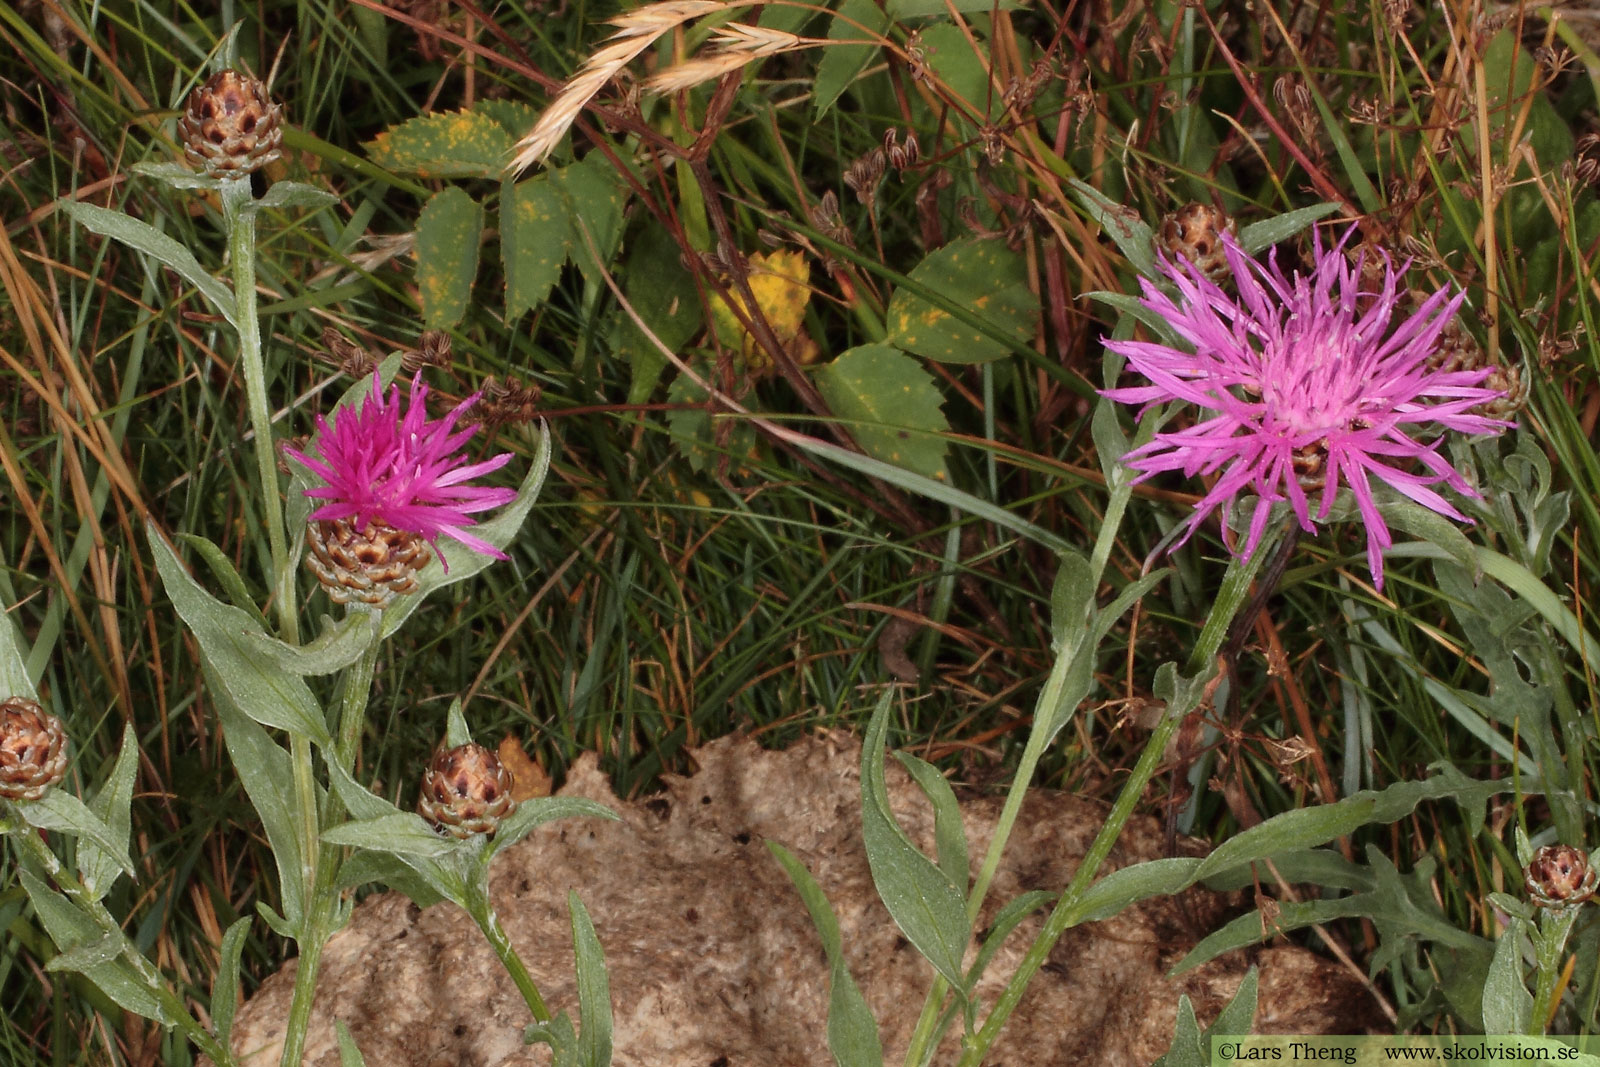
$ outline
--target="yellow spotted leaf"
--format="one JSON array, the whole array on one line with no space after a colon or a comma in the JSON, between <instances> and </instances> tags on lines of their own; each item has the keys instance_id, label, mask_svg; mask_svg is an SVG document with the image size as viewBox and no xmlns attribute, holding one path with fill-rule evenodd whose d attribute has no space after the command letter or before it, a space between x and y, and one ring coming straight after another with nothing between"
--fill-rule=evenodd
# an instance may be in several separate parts
<instances>
[{"instance_id":1,"label":"yellow spotted leaf","mask_svg":"<svg viewBox=\"0 0 1600 1067\"><path fill-rule=\"evenodd\" d=\"M465 314L478 264L482 225L482 210L464 190L450 185L435 194L424 207L418 221L416 248L417 263L416 280L424 321L428 329L447 329L457 324Z\"/></svg>"},{"instance_id":2,"label":"yellow spotted leaf","mask_svg":"<svg viewBox=\"0 0 1600 1067\"><path fill-rule=\"evenodd\" d=\"M934 360L953 363L982 363L1000 358L1011 351L1011 342L1024 342L1032 336L1039 307L1038 299L1028 287L1024 258L1007 248L1003 240L974 238L954 242L926 257L908 276L921 293L904 286L893 293L887 314L888 340L897 347ZM978 319L976 323L955 312L953 308Z\"/></svg>"},{"instance_id":3,"label":"yellow spotted leaf","mask_svg":"<svg viewBox=\"0 0 1600 1067\"><path fill-rule=\"evenodd\" d=\"M459 111L420 116L385 131L364 146L373 162L391 171L427 178L499 177L509 155L513 140L497 117L478 111Z\"/></svg>"},{"instance_id":4,"label":"yellow spotted leaf","mask_svg":"<svg viewBox=\"0 0 1600 1067\"><path fill-rule=\"evenodd\" d=\"M799 251L779 251L768 254L756 254L749 258L749 284L756 303L772 327L777 339L787 347L799 337L803 329L805 313L811 294L810 265L804 253ZM765 366L768 362L752 336L740 322L731 305L719 294L713 294L710 302L713 329L722 344L743 354L745 358ZM734 300L740 300L737 294L730 294Z\"/></svg>"},{"instance_id":5,"label":"yellow spotted leaf","mask_svg":"<svg viewBox=\"0 0 1600 1067\"><path fill-rule=\"evenodd\" d=\"M816 385L833 412L841 419L868 455L940 481L948 480L945 464L946 439L940 434L950 428L941 408L943 398L929 373L914 359L887 344L869 344L850 349L816 372Z\"/></svg>"}]
</instances>

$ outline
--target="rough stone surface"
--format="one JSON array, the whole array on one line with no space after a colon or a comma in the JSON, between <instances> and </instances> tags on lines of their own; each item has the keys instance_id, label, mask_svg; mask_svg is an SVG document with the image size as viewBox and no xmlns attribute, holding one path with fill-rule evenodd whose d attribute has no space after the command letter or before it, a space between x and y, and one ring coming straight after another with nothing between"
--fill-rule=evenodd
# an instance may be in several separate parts
<instances>
[{"instance_id":1,"label":"rough stone surface","mask_svg":"<svg viewBox=\"0 0 1600 1067\"><path fill-rule=\"evenodd\" d=\"M932 971L907 944L877 899L860 841L858 741L830 733L772 753L747 740L723 739L696 751L697 773L668 779L666 792L635 802L619 801L591 756L579 760L561 794L596 799L620 812L622 823L580 819L547 825L497 858L492 889L499 916L552 1009L577 1015L567 891L578 890L593 918L610 968L617 1067L815 1067L832 1062L826 1046L827 967L809 916L764 842L777 841L798 855L823 887L838 917L851 967L879 1022L889 1062L900 1063ZM1260 1032L1359 1033L1378 1021L1367 991L1338 966L1296 946L1233 954L1172 980L1165 973L1198 939L1241 908L1242 897L1192 890L1067 932L1035 979L988 1061L1006 1067L1091 1063L1106 1067L1149 1063L1170 1045L1179 994L1189 994L1203 1025L1226 1003L1251 963L1261 967ZM397 894L366 899L326 949L305 1064L337 1065L333 1020L344 1020L371 1067L509 1067L550 1063L547 1048L521 1044L528 1011L469 918L450 904L420 910ZM1022 891L1065 887L1105 815L1101 804L1035 789L1024 807L983 919ZM244 1065L276 1064L295 970L292 960L239 1013L233 1041ZM890 803L915 841L932 848L932 810L894 759L888 764ZM1105 870L1165 855L1164 834L1155 819L1133 819ZM990 1005L1043 920L1038 912L1009 937L979 987L981 1003ZM1000 813L1000 798L974 797L962 802L974 870ZM956 1041L948 1038L936 1062L953 1063ZM1196 855L1199 844L1180 840L1179 851Z\"/></svg>"}]
</instances>

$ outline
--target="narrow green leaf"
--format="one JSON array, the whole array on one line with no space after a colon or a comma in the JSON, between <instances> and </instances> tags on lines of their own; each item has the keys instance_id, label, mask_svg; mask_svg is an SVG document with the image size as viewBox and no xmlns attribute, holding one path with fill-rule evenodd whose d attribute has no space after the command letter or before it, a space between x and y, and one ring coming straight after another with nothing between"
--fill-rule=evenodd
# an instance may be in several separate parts
<instances>
[{"instance_id":1,"label":"narrow green leaf","mask_svg":"<svg viewBox=\"0 0 1600 1067\"><path fill-rule=\"evenodd\" d=\"M209 568L234 606L249 614L265 628L265 620L237 570L220 548L202 535L179 533L174 535L175 539L194 549Z\"/></svg>"},{"instance_id":2,"label":"narrow green leaf","mask_svg":"<svg viewBox=\"0 0 1600 1067\"><path fill-rule=\"evenodd\" d=\"M242 954L247 942L251 921L247 915L235 921L224 934L219 949L219 965L213 981L210 1003L210 1014L215 1034L220 1044L228 1048L231 1043L231 1032L238 1004Z\"/></svg>"},{"instance_id":3,"label":"narrow green leaf","mask_svg":"<svg viewBox=\"0 0 1600 1067\"><path fill-rule=\"evenodd\" d=\"M842 419L863 449L871 456L941 482L949 480L945 465L946 441L940 434L950 428L941 408L944 399L930 375L911 358L887 344L871 344L854 347L817 371L814 381L833 412Z\"/></svg>"},{"instance_id":4,"label":"narrow green leaf","mask_svg":"<svg viewBox=\"0 0 1600 1067\"><path fill-rule=\"evenodd\" d=\"M134 868L128 855L125 840L119 841L117 834L75 796L60 788L54 788L37 801L17 804L17 809L24 820L35 828L70 834L92 844L104 855L106 862L117 870L134 876ZM101 896L108 884L99 887Z\"/></svg>"},{"instance_id":5,"label":"narrow green leaf","mask_svg":"<svg viewBox=\"0 0 1600 1067\"><path fill-rule=\"evenodd\" d=\"M1482 1005L1484 1029L1489 1034L1525 1034L1529 1032L1534 999L1528 991L1524 978L1522 946L1525 934L1524 920L1513 918L1496 943L1493 959L1483 988Z\"/></svg>"},{"instance_id":6,"label":"narrow green leaf","mask_svg":"<svg viewBox=\"0 0 1600 1067\"><path fill-rule=\"evenodd\" d=\"M1132 904L1151 897L1173 895L1193 884L1201 861L1196 858L1177 857L1153 860L1118 869L1096 880L1075 902L1072 909L1074 923L1099 921L1114 916Z\"/></svg>"},{"instance_id":7,"label":"narrow green leaf","mask_svg":"<svg viewBox=\"0 0 1600 1067\"><path fill-rule=\"evenodd\" d=\"M459 697L452 701L447 714L447 725L445 743L449 748L454 748L471 743L472 737L462 712L461 701Z\"/></svg>"},{"instance_id":8,"label":"narrow green leaf","mask_svg":"<svg viewBox=\"0 0 1600 1067\"><path fill-rule=\"evenodd\" d=\"M1205 1033L1207 1037L1215 1035L1246 1035L1253 1032L1259 991L1259 975L1257 966L1252 965L1233 996Z\"/></svg>"},{"instance_id":9,"label":"narrow green leaf","mask_svg":"<svg viewBox=\"0 0 1600 1067\"><path fill-rule=\"evenodd\" d=\"M170 187L181 190L203 189L209 191L214 191L222 188L223 180L201 172L192 171L183 165L175 162L152 162L141 161L132 164L130 168L133 172L162 182Z\"/></svg>"},{"instance_id":10,"label":"narrow green leaf","mask_svg":"<svg viewBox=\"0 0 1600 1067\"><path fill-rule=\"evenodd\" d=\"M387 638L398 630L429 594L437 590L471 577L497 561L446 538L438 548L449 568L430 565L418 575L419 591L401 598L382 613L383 636ZM549 469L552 450L552 437L547 426L541 423L539 444L515 498L493 517L471 529L476 536L502 550L512 542L537 499Z\"/></svg>"},{"instance_id":11,"label":"narrow green leaf","mask_svg":"<svg viewBox=\"0 0 1600 1067\"><path fill-rule=\"evenodd\" d=\"M1168 1052L1154 1062L1153 1067L1209 1067L1209 1061L1192 1003L1186 994L1181 994L1178 1004L1174 1038Z\"/></svg>"},{"instance_id":12,"label":"narrow green leaf","mask_svg":"<svg viewBox=\"0 0 1600 1067\"><path fill-rule=\"evenodd\" d=\"M1340 210L1340 205L1327 202L1287 212L1243 227L1238 233L1238 242L1245 253L1252 256L1301 232L1320 219Z\"/></svg>"},{"instance_id":13,"label":"narrow green leaf","mask_svg":"<svg viewBox=\"0 0 1600 1067\"><path fill-rule=\"evenodd\" d=\"M1095 577L1088 562L1079 552L1062 552L1058 557L1058 568L1051 592L1051 626L1053 646L1059 650L1070 633L1080 635L1093 618L1095 587Z\"/></svg>"},{"instance_id":14,"label":"narrow green leaf","mask_svg":"<svg viewBox=\"0 0 1600 1067\"><path fill-rule=\"evenodd\" d=\"M28 651L19 627L9 611L0 600L0 699L16 696L38 701L38 692L27 668Z\"/></svg>"},{"instance_id":15,"label":"narrow green leaf","mask_svg":"<svg viewBox=\"0 0 1600 1067\"><path fill-rule=\"evenodd\" d=\"M769 841L767 846L794 884L812 919L830 966L830 993L827 1029L830 1050L837 1067L882 1067L884 1056L876 1019L848 968L837 920L821 888L800 860L778 843Z\"/></svg>"},{"instance_id":16,"label":"narrow green leaf","mask_svg":"<svg viewBox=\"0 0 1600 1067\"><path fill-rule=\"evenodd\" d=\"M365 1060L350 1033L344 1019L336 1020L336 1032L340 1061L340 1067L365 1067Z\"/></svg>"},{"instance_id":17,"label":"narrow green leaf","mask_svg":"<svg viewBox=\"0 0 1600 1067\"><path fill-rule=\"evenodd\" d=\"M61 209L77 222L93 232L115 239L169 267L191 284L210 301L217 312L231 325L236 325L234 296L230 289L203 267L187 247L143 222L118 212L79 202L64 203Z\"/></svg>"},{"instance_id":18,"label":"narrow green leaf","mask_svg":"<svg viewBox=\"0 0 1600 1067\"><path fill-rule=\"evenodd\" d=\"M46 932L64 955L81 946L95 944L108 935L64 897L24 867L16 872ZM100 960L100 953L95 951L82 961L84 966L72 968L83 974L108 997L122 1008L167 1026L177 1023L164 1009L156 992L149 987L120 953L110 960ZM125 951L134 951L123 937ZM69 963L78 957L67 955Z\"/></svg>"},{"instance_id":19,"label":"narrow green leaf","mask_svg":"<svg viewBox=\"0 0 1600 1067\"><path fill-rule=\"evenodd\" d=\"M571 224L566 215L566 206L557 183L545 172L523 182L503 182L500 215L501 244L505 278L505 312L508 320L514 320L544 300L558 279L571 247Z\"/></svg>"},{"instance_id":20,"label":"narrow green leaf","mask_svg":"<svg viewBox=\"0 0 1600 1067\"><path fill-rule=\"evenodd\" d=\"M282 729L324 746L331 741L319 706L305 683L297 676L270 668L255 654L257 650L242 637L247 633L263 633L258 622L245 612L216 600L194 581L153 526L146 527L157 567L170 600L197 640L206 661L213 667L221 690L238 710L265 726Z\"/></svg>"},{"instance_id":21,"label":"narrow green leaf","mask_svg":"<svg viewBox=\"0 0 1600 1067\"><path fill-rule=\"evenodd\" d=\"M1153 248L1153 231L1133 209L1112 201L1097 189L1078 179L1069 179L1068 184L1089 215L1098 222L1137 272L1149 278L1156 278L1159 274Z\"/></svg>"},{"instance_id":22,"label":"narrow green leaf","mask_svg":"<svg viewBox=\"0 0 1600 1067\"><path fill-rule=\"evenodd\" d=\"M481 207L464 190L450 185L434 195L423 208L418 221L416 243L417 268L416 279L424 321L430 329L449 329L463 318L470 299L472 284L477 272L483 223Z\"/></svg>"},{"instance_id":23,"label":"narrow green leaf","mask_svg":"<svg viewBox=\"0 0 1600 1067\"><path fill-rule=\"evenodd\" d=\"M364 145L372 162L390 171L425 178L499 178L514 139L495 118L480 111L474 110L424 115L392 127Z\"/></svg>"},{"instance_id":24,"label":"narrow green leaf","mask_svg":"<svg viewBox=\"0 0 1600 1067\"><path fill-rule=\"evenodd\" d=\"M520 803L515 811L501 823L490 845L492 851L497 851L519 841L539 826L558 819L589 817L619 822L620 815L598 802L582 797L551 797L531 798Z\"/></svg>"},{"instance_id":25,"label":"narrow green leaf","mask_svg":"<svg viewBox=\"0 0 1600 1067\"><path fill-rule=\"evenodd\" d=\"M959 804L949 783L936 767L909 753L896 751L895 755L932 804L935 814L935 839L940 868L954 885L965 888L970 880L967 846Z\"/></svg>"},{"instance_id":26,"label":"narrow green leaf","mask_svg":"<svg viewBox=\"0 0 1600 1067\"><path fill-rule=\"evenodd\" d=\"M892 694L886 693L875 711L863 746L862 769L863 840L875 886L889 913L910 942L926 957L959 995L966 998L961 961L970 935L963 891L942 870L919 851L897 823L890 808L884 774L884 750Z\"/></svg>"},{"instance_id":27,"label":"narrow green leaf","mask_svg":"<svg viewBox=\"0 0 1600 1067\"><path fill-rule=\"evenodd\" d=\"M825 114L879 53L879 45L863 43L859 44L834 44L824 49L813 85L814 114L819 118ZM868 41L883 34L889 23L889 16L871 0L842 0L830 24L829 41Z\"/></svg>"},{"instance_id":28,"label":"narrow green leaf","mask_svg":"<svg viewBox=\"0 0 1600 1067\"><path fill-rule=\"evenodd\" d=\"M284 915L274 930L297 939L305 916L304 885L302 854L292 792L293 774L290 754L272 740L263 728L234 704L213 665L203 662L206 680L223 727L223 737L232 763L266 833L278 871Z\"/></svg>"},{"instance_id":29,"label":"narrow green leaf","mask_svg":"<svg viewBox=\"0 0 1600 1067\"><path fill-rule=\"evenodd\" d=\"M82 973L92 968L112 962L120 956L126 939L119 933L104 935L62 952L45 964L45 972L73 972Z\"/></svg>"},{"instance_id":30,"label":"narrow green leaf","mask_svg":"<svg viewBox=\"0 0 1600 1067\"><path fill-rule=\"evenodd\" d=\"M281 671L304 677L332 674L356 662L372 642L376 628L381 626L381 613L357 609L350 610L337 622L324 615L324 626L316 639L301 646L290 645L264 632L246 632L240 635L243 643L259 656L268 660Z\"/></svg>"},{"instance_id":31,"label":"narrow green leaf","mask_svg":"<svg viewBox=\"0 0 1600 1067\"><path fill-rule=\"evenodd\" d=\"M569 891L568 900L573 932L579 1005L579 1032L576 1046L580 1063L585 1067L608 1067L611 1061L613 1016L609 982L603 951L588 913L575 891Z\"/></svg>"},{"instance_id":32,"label":"narrow green leaf","mask_svg":"<svg viewBox=\"0 0 1600 1067\"><path fill-rule=\"evenodd\" d=\"M88 809L104 826L113 844L119 846L115 852L108 852L91 838L83 838L78 858L80 880L96 899L102 899L123 869L119 857L127 857L131 828L130 807L138 760L138 749L131 725L125 727L118 757L109 776L89 804Z\"/></svg>"},{"instance_id":33,"label":"narrow green leaf","mask_svg":"<svg viewBox=\"0 0 1600 1067\"><path fill-rule=\"evenodd\" d=\"M915 283L976 314L985 323L981 329L905 288L894 290L886 316L889 343L916 354L943 362L964 364L990 362L1009 354L1016 343L1027 341L1037 323L1038 299L1028 286L1025 260L998 238L971 238L955 241L929 255L907 276Z\"/></svg>"},{"instance_id":34,"label":"narrow green leaf","mask_svg":"<svg viewBox=\"0 0 1600 1067\"><path fill-rule=\"evenodd\" d=\"M455 851L457 840L443 836L432 828L419 814L404 812L397 812L374 819L350 821L324 831L321 840L330 844L355 847L402 856L412 856L437 859Z\"/></svg>"},{"instance_id":35,"label":"narrow green leaf","mask_svg":"<svg viewBox=\"0 0 1600 1067\"><path fill-rule=\"evenodd\" d=\"M320 209L338 203L339 198L331 192L303 183L288 181L273 182L263 196L247 205L247 209L254 212L292 208Z\"/></svg>"}]
</instances>

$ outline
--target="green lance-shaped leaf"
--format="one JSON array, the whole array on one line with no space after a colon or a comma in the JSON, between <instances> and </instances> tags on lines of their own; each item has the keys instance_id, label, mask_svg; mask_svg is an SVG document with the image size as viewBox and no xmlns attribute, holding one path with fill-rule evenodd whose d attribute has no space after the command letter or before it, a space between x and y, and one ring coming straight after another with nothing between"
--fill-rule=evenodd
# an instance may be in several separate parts
<instances>
[{"instance_id":1,"label":"green lance-shaped leaf","mask_svg":"<svg viewBox=\"0 0 1600 1067\"><path fill-rule=\"evenodd\" d=\"M1523 1034L1528 1032L1533 1009L1533 996L1529 993L1524 979L1522 946L1526 930L1524 920L1513 918L1496 943L1494 955L1483 988L1482 1002L1483 1022L1486 1032L1493 1034Z\"/></svg>"},{"instance_id":2,"label":"green lance-shaped leaf","mask_svg":"<svg viewBox=\"0 0 1600 1067\"><path fill-rule=\"evenodd\" d=\"M270 209L303 208L314 210L330 206L338 202L339 198L331 192L307 184L288 181L280 181L272 184L263 196L246 205L246 211L257 212Z\"/></svg>"},{"instance_id":3,"label":"green lance-shaped leaf","mask_svg":"<svg viewBox=\"0 0 1600 1067\"><path fill-rule=\"evenodd\" d=\"M365 1067L365 1060L343 1020L336 1020L336 1034L340 1059L340 1067Z\"/></svg>"},{"instance_id":4,"label":"green lance-shaped leaf","mask_svg":"<svg viewBox=\"0 0 1600 1067\"><path fill-rule=\"evenodd\" d=\"M418 221L416 245L417 262L416 279L424 321L430 329L446 329L458 323L464 315L470 299L472 284L477 272L483 223L481 207L464 191L452 185L436 193L424 207Z\"/></svg>"},{"instance_id":5,"label":"green lance-shaped leaf","mask_svg":"<svg viewBox=\"0 0 1600 1067\"><path fill-rule=\"evenodd\" d=\"M120 1007L168 1026L178 1022L165 1011L158 995L123 957L122 951L135 951L119 931L108 936L120 940L117 953L107 953L100 942L109 935L57 891L23 867L17 874L46 932L64 955L63 968L80 972ZM89 951L73 952L87 946Z\"/></svg>"},{"instance_id":6,"label":"green lance-shaped leaf","mask_svg":"<svg viewBox=\"0 0 1600 1067\"><path fill-rule=\"evenodd\" d=\"M1078 179L1069 179L1068 183L1088 214L1098 222L1137 272L1152 279L1159 274L1153 248L1153 232L1134 210L1111 200L1097 189Z\"/></svg>"},{"instance_id":7,"label":"green lance-shaped leaf","mask_svg":"<svg viewBox=\"0 0 1600 1067\"><path fill-rule=\"evenodd\" d=\"M954 885L965 887L970 877L967 846L959 804L948 781L934 766L909 753L897 752L894 754L928 798L935 811L935 837L939 866Z\"/></svg>"},{"instance_id":8,"label":"green lance-shaped leaf","mask_svg":"<svg viewBox=\"0 0 1600 1067\"><path fill-rule=\"evenodd\" d=\"M612 1055L613 1013L608 975L603 952L590 916L575 891L569 891L568 900L573 932L579 1005L579 1033L576 1046L579 1062L585 1067L609 1067Z\"/></svg>"},{"instance_id":9,"label":"green lance-shaped leaf","mask_svg":"<svg viewBox=\"0 0 1600 1067\"><path fill-rule=\"evenodd\" d=\"M926 257L909 275L910 281L981 318L982 329L906 288L897 289L891 298L887 314L888 341L898 347L937 361L963 364L989 362L1010 353L1013 343L1026 341L1032 334L1039 306L1037 297L1028 289L1025 260L999 239L973 238L953 242Z\"/></svg>"},{"instance_id":10,"label":"green lance-shaped leaf","mask_svg":"<svg viewBox=\"0 0 1600 1067\"><path fill-rule=\"evenodd\" d=\"M874 714L863 749L862 768L863 839L876 889L901 931L964 999L966 991L961 964L970 933L963 892L940 867L918 850L897 823L890 808L884 773L884 749L892 694L885 694Z\"/></svg>"},{"instance_id":11,"label":"green lance-shaped leaf","mask_svg":"<svg viewBox=\"0 0 1600 1067\"><path fill-rule=\"evenodd\" d=\"M819 62L813 90L814 109L817 117L824 115L878 54L881 47L871 43L835 44L824 49L822 58ZM830 25L829 41L869 41L887 29L890 17L872 0L842 0Z\"/></svg>"},{"instance_id":12,"label":"green lance-shaped leaf","mask_svg":"<svg viewBox=\"0 0 1600 1067\"><path fill-rule=\"evenodd\" d=\"M870 344L852 348L816 372L816 385L833 412L845 421L852 434L870 456L940 481L949 480L944 460L948 442L938 434L950 428L941 408L943 398L929 374L912 359L887 344Z\"/></svg>"},{"instance_id":13,"label":"green lance-shaped leaf","mask_svg":"<svg viewBox=\"0 0 1600 1067\"><path fill-rule=\"evenodd\" d=\"M156 230L148 224L122 213L79 202L64 204L62 210L79 223L93 232L115 239L169 267L200 291L228 323L235 325L235 300L230 289L203 267L188 248L173 238Z\"/></svg>"},{"instance_id":14,"label":"green lance-shaped leaf","mask_svg":"<svg viewBox=\"0 0 1600 1067\"><path fill-rule=\"evenodd\" d=\"M420 116L391 128L364 145L371 161L393 172L427 178L499 178L512 145L512 137L495 117L477 110Z\"/></svg>"},{"instance_id":15,"label":"green lance-shaped leaf","mask_svg":"<svg viewBox=\"0 0 1600 1067\"><path fill-rule=\"evenodd\" d=\"M102 854L107 865L132 876L135 870L127 853L125 835L122 839L79 799L63 789L54 788L37 801L18 804L17 809L26 823L38 829L70 834L90 843ZM109 884L109 879L99 888L101 896Z\"/></svg>"},{"instance_id":16,"label":"green lance-shaped leaf","mask_svg":"<svg viewBox=\"0 0 1600 1067\"><path fill-rule=\"evenodd\" d=\"M1253 255L1269 247L1296 235L1320 219L1339 210L1341 205L1333 203L1323 203L1289 212L1245 226L1239 231L1238 240L1241 247L1248 255Z\"/></svg>"},{"instance_id":17,"label":"green lance-shaped leaf","mask_svg":"<svg viewBox=\"0 0 1600 1067\"><path fill-rule=\"evenodd\" d=\"M239 710L262 725L282 729L323 746L331 740L315 697L300 677L282 672L269 662L264 662L243 635L249 633L264 635L259 622L244 611L216 600L195 582L154 527L147 528L157 568L170 599L199 644L205 661L212 667L222 691Z\"/></svg>"},{"instance_id":18,"label":"green lance-shaped leaf","mask_svg":"<svg viewBox=\"0 0 1600 1067\"><path fill-rule=\"evenodd\" d=\"M88 810L96 817L104 828L115 850L109 852L92 837L85 837L81 843L78 859L80 880L96 900L102 899L116 878L124 869L131 830L131 816L130 807L138 760L138 748L131 726L125 726L118 757L108 778L88 806Z\"/></svg>"},{"instance_id":19,"label":"green lance-shaped leaf","mask_svg":"<svg viewBox=\"0 0 1600 1067\"><path fill-rule=\"evenodd\" d=\"M248 917L242 917L229 926L222 939L219 951L219 964L213 982L210 1004L210 1012L213 1028L219 1043L224 1047L231 1046L231 1031L237 1009L242 955L248 938L251 921Z\"/></svg>"},{"instance_id":20,"label":"green lance-shaped leaf","mask_svg":"<svg viewBox=\"0 0 1600 1067\"><path fill-rule=\"evenodd\" d=\"M12 697L24 697L37 702L38 694L34 682L27 669L28 651L20 630L14 618L0 600L0 700Z\"/></svg>"},{"instance_id":21,"label":"green lance-shaped leaf","mask_svg":"<svg viewBox=\"0 0 1600 1067\"><path fill-rule=\"evenodd\" d=\"M830 1050L838 1067L881 1067L884 1057L876 1019L848 968L837 920L821 888L800 860L781 845L768 841L768 847L793 882L819 934L830 968L829 986L830 990L827 1030Z\"/></svg>"},{"instance_id":22,"label":"green lance-shaped leaf","mask_svg":"<svg viewBox=\"0 0 1600 1067\"><path fill-rule=\"evenodd\" d=\"M566 203L556 182L548 174L542 173L525 181L503 183L500 214L500 230L506 289L505 308L507 319L514 320L543 301L558 279L570 251L571 230Z\"/></svg>"}]
</instances>

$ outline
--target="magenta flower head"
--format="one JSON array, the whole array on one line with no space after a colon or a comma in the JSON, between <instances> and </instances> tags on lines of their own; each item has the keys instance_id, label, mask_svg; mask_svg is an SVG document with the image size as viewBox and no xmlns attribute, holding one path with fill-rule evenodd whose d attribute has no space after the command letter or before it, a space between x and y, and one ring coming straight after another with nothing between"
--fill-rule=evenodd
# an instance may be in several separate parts
<instances>
[{"instance_id":1,"label":"magenta flower head","mask_svg":"<svg viewBox=\"0 0 1600 1067\"><path fill-rule=\"evenodd\" d=\"M512 489L472 485L470 480L502 468L512 457L506 452L481 462L469 464L459 450L478 427L455 428L463 413L479 398L475 393L438 420L428 419L425 400L429 392L419 373L412 381L408 403L403 404L397 384L385 395L375 371L372 392L356 407L348 406L336 412L332 423L317 415L316 457L288 447L283 451L322 481L322 485L306 490L306 496L326 502L309 515L313 523L335 524L351 531L391 530L424 541L438 554L438 538L446 535L475 551L499 559L507 558L495 546L465 530L476 523L469 515L506 504L516 496Z\"/></svg>"},{"instance_id":2,"label":"magenta flower head","mask_svg":"<svg viewBox=\"0 0 1600 1067\"><path fill-rule=\"evenodd\" d=\"M1504 394L1481 386L1491 368L1461 370L1429 365L1442 331L1463 304L1464 294L1439 290L1406 315L1405 271L1384 257L1381 281L1363 286L1363 263L1351 264L1342 252L1353 227L1330 249L1316 236L1311 271L1286 278L1274 253L1265 267L1247 256L1229 233L1220 237L1239 295L1231 296L1188 263L1162 262L1162 275L1176 290L1175 298L1144 279L1141 303L1164 320L1185 347L1142 341L1106 341L1148 384L1106 390L1101 394L1116 401L1148 405L1187 400L1206 415L1186 428L1161 433L1123 458L1142 480L1165 470L1218 477L1185 523L1183 541L1215 509L1229 516L1238 498L1251 491L1256 499L1240 558L1250 558L1262 539L1274 504L1286 500L1303 530L1315 532L1308 494L1321 490L1315 519L1326 520L1340 487L1349 488L1366 526L1369 568L1379 589L1383 586L1382 553L1393 541L1373 496L1373 478L1424 507L1459 521L1468 521L1432 486L1442 483L1468 496L1478 495L1439 452L1443 430L1496 434L1511 425L1472 410Z\"/></svg>"}]
</instances>

